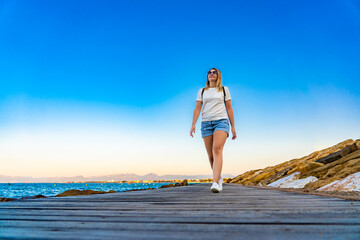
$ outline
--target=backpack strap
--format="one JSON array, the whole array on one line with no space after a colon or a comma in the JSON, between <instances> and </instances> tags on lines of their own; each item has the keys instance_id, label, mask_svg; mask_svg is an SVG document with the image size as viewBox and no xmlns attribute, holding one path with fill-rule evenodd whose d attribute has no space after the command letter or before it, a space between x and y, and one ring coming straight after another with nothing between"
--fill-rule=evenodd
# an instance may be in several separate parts
<instances>
[{"instance_id":1,"label":"backpack strap","mask_svg":"<svg viewBox=\"0 0 360 240\"><path fill-rule=\"evenodd\" d=\"M226 95L225 91L224 86L222 86L224 95L224 103L225 101L225 97Z\"/></svg>"}]
</instances>

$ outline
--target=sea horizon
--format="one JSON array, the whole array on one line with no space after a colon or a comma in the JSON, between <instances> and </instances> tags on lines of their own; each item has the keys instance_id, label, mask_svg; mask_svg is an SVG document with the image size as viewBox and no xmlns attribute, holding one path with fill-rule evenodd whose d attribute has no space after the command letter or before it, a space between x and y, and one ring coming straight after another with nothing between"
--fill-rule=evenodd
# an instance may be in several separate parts
<instances>
[{"instance_id":1,"label":"sea horizon","mask_svg":"<svg viewBox=\"0 0 360 240\"><path fill-rule=\"evenodd\" d=\"M160 175L153 173L149 173L144 175L140 175L132 173L127 173L123 174L114 174L94 176L87 176L78 175L70 177L42 177L20 176L12 176L0 175L0 183L56 183L79 182L103 182L140 181L161 181L182 180L186 179L190 180L203 179L209 179L213 177L212 174L195 174L189 175L179 174L175 175L175 174ZM223 178L232 178L237 175L222 173Z\"/></svg>"}]
</instances>

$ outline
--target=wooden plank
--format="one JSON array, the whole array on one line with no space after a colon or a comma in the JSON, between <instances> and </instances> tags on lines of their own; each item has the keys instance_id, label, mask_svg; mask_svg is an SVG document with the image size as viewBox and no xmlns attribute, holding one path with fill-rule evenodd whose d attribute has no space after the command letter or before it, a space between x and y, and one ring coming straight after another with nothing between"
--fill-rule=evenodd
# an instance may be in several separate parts
<instances>
[{"instance_id":1,"label":"wooden plank","mask_svg":"<svg viewBox=\"0 0 360 240\"><path fill-rule=\"evenodd\" d=\"M30 210L16 209L12 209L8 210L0 210L0 218L3 218L7 216L15 216L19 215L26 216L92 216L114 216L118 217L127 216L136 216L140 217L149 216L191 216L189 215L205 217L209 216L213 217L220 216L224 217L224 213L219 211L215 212L210 210L206 211L193 211L189 210L181 211L165 211L159 210L145 211L118 211L96 210L68 210L64 211L52 210L42 210L34 209ZM249 217L253 218L258 217L274 217L278 216L283 217L305 217L326 218L330 217L335 218L353 217L360 218L359 211L345 211L347 212L332 211L328 212L324 211L317 211L314 217L314 211L305 212L305 211L300 212L286 211L256 211L258 212L250 211L231 211L226 211L226 217Z\"/></svg>"},{"instance_id":2,"label":"wooden plank","mask_svg":"<svg viewBox=\"0 0 360 240\"><path fill-rule=\"evenodd\" d=\"M200 203L173 203L169 202L159 203L149 203L145 202L133 203L126 203L108 202L102 204L106 204L106 208L148 208L152 207L157 208L159 207L163 209L171 209L175 208L180 209L193 208L208 208L210 207L223 209L226 208L252 208L257 207L260 209L278 208L283 207L285 203L287 208L312 208L310 209L319 208L347 208L347 206L340 204L312 204L300 202L286 202L285 201L278 203L261 203L255 202L249 203L241 202L245 204L237 203L221 203L221 205L218 203L211 203L207 202L202 204ZM17 206L17 208L38 207L46 208L50 208L54 207L59 208L63 207L66 208L102 208L102 206L97 203L76 202L74 203L59 203L55 204L41 203L37 203L22 205ZM13 208L15 206L5 206L0 209Z\"/></svg>"},{"instance_id":3,"label":"wooden plank","mask_svg":"<svg viewBox=\"0 0 360 240\"><path fill-rule=\"evenodd\" d=\"M161 224L153 223L144 225L139 223L127 224L106 223L106 230L103 229L101 223L94 225L88 226L89 223L84 222L80 224L65 227L53 226L48 227L44 223L44 228L39 228L35 229L29 228L7 228L1 231L2 239L8 238L15 239L117 239L220 239L277 239L281 240L296 239L351 239L358 240L360 232L358 226L342 226L296 225L282 225L276 224L270 225L243 225L221 224ZM110 224L112 230L107 230Z\"/></svg>"},{"instance_id":4,"label":"wooden plank","mask_svg":"<svg viewBox=\"0 0 360 240\"><path fill-rule=\"evenodd\" d=\"M131 222L148 223L152 222L163 223L215 223L222 224L220 223L237 224L255 224L278 223L290 224L291 223L321 225L327 224L330 225L336 224L337 225L360 225L360 217L347 218L345 219L337 217L329 219L332 216L320 218L306 217L298 218L297 216L289 217L272 217L268 218L262 217L243 217L241 218L237 217L215 218L212 216L177 216L172 217L166 216L142 216L140 220L138 216L129 217L109 216L49 216L33 216L14 215L10 216L0 217L0 227L3 223L7 226L16 226L18 221L28 222L34 221L43 226L43 222L58 222L56 221L65 222Z\"/></svg>"},{"instance_id":5,"label":"wooden plank","mask_svg":"<svg viewBox=\"0 0 360 240\"><path fill-rule=\"evenodd\" d=\"M119 239L121 236L128 239L144 238L149 239L216 239L223 237L238 239L241 235L246 239L272 238L277 239L300 239L317 236L340 239L358 239L360 232L360 202L345 200L336 198L264 189L252 188L236 184L224 184L224 191L216 195L209 190L211 184L201 184L188 186L144 191L123 192L119 193L57 198L33 199L10 202L0 203L0 239L29 239L34 238L45 239Z\"/></svg>"}]
</instances>

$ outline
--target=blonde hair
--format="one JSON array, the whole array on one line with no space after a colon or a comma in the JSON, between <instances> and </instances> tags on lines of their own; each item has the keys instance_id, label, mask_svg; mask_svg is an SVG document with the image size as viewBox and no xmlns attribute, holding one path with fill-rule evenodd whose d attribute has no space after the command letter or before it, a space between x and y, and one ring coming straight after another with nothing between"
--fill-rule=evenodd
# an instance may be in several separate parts
<instances>
[{"instance_id":1,"label":"blonde hair","mask_svg":"<svg viewBox=\"0 0 360 240\"><path fill-rule=\"evenodd\" d=\"M208 71L215 70L217 71L217 78L216 85L218 92L222 91L222 76L220 70L216 68L212 68ZM205 90L208 90L210 87L209 74L207 74L207 78Z\"/></svg>"}]
</instances>

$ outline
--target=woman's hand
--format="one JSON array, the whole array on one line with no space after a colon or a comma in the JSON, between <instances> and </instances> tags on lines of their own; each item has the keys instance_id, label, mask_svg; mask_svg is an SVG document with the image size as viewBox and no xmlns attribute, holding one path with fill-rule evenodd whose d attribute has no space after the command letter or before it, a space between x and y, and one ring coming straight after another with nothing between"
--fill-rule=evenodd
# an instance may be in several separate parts
<instances>
[{"instance_id":1,"label":"woman's hand","mask_svg":"<svg viewBox=\"0 0 360 240\"><path fill-rule=\"evenodd\" d=\"M233 127L232 130L232 136L233 134L232 140L235 140L237 136L236 133L235 129Z\"/></svg>"},{"instance_id":2,"label":"woman's hand","mask_svg":"<svg viewBox=\"0 0 360 240\"><path fill-rule=\"evenodd\" d=\"M193 131L195 134L195 125L193 124L190 131L190 136L193 137L193 133L192 135Z\"/></svg>"}]
</instances>

